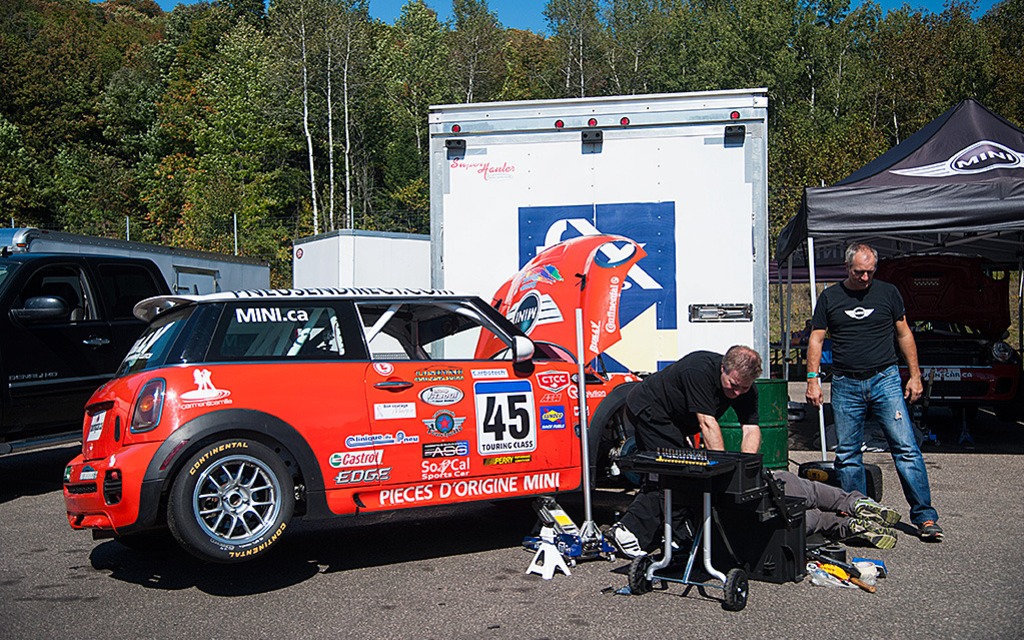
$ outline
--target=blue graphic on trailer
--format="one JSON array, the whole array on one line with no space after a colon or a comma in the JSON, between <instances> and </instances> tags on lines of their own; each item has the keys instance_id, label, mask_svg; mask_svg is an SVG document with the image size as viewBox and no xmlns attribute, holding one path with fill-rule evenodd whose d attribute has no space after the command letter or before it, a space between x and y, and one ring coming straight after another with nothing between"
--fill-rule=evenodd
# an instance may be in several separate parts
<instances>
[{"instance_id":1,"label":"blue graphic on trailer","mask_svg":"<svg viewBox=\"0 0 1024 640\"><path fill-rule=\"evenodd\" d=\"M523 207L519 211L519 268L523 266L543 248L574 237L604 233L626 236L642 246L648 255L630 270L626 287L622 293L619 311L620 325L624 327L650 307L656 304L657 330L672 330L677 328L676 299L675 209L672 202ZM572 278L573 274L561 274L565 278Z\"/></svg>"}]
</instances>

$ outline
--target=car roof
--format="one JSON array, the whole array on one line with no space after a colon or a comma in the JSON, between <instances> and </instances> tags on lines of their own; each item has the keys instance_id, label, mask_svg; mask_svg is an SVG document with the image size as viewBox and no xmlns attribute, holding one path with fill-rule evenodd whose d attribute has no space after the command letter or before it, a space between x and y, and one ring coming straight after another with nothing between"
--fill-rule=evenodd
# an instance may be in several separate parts
<instances>
[{"instance_id":1,"label":"car roof","mask_svg":"<svg viewBox=\"0 0 1024 640\"><path fill-rule=\"evenodd\" d=\"M160 314L175 308L195 304L241 300L259 301L264 300L303 300L348 299L356 300L398 298L463 299L479 297L471 294L461 294L448 290L409 288L378 288L374 287L342 288L323 288L283 289L265 289L230 291L199 295L166 295L147 298L136 304L133 312L137 318L148 321Z\"/></svg>"}]
</instances>

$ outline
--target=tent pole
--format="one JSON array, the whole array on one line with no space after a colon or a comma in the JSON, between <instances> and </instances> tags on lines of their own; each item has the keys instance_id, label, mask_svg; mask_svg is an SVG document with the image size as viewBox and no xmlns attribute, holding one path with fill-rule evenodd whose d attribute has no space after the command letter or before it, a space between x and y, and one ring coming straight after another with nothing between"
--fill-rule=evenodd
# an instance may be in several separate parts
<instances>
[{"instance_id":1,"label":"tent pole","mask_svg":"<svg viewBox=\"0 0 1024 640\"><path fill-rule=\"evenodd\" d=\"M815 255L813 238L809 234L807 240L811 307L812 317L816 307L817 301L815 266ZM818 413L822 462L827 460L824 401Z\"/></svg>"},{"instance_id":2,"label":"tent pole","mask_svg":"<svg viewBox=\"0 0 1024 640\"><path fill-rule=\"evenodd\" d=\"M783 362L783 380L789 381L790 352L792 329L791 331L792 319L792 253L787 259L787 279L784 326L785 330L783 338L782 351L784 355ZM780 279L780 300L781 298L781 277Z\"/></svg>"}]
</instances>

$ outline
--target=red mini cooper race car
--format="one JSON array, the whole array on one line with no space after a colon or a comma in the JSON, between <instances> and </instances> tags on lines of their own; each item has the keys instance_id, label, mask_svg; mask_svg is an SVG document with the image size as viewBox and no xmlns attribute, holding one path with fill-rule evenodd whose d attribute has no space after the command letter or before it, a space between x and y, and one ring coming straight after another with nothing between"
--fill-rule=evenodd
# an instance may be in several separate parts
<instances>
[{"instance_id":1,"label":"red mini cooper race car","mask_svg":"<svg viewBox=\"0 0 1024 640\"><path fill-rule=\"evenodd\" d=\"M214 562L238 562L264 553L278 541L294 517L327 517L422 506L543 494L577 489L581 484L577 365L564 347L529 339L521 328L479 298L438 291L325 289L231 292L200 296L161 296L138 303L135 314L151 323L111 380L93 394L85 410L82 453L65 468L64 493L70 526L93 529L95 537L117 537L128 543L164 526L193 555ZM597 448L601 431L610 426L611 406L625 396L611 391L633 375L604 376L587 373L586 402L595 423L588 439ZM622 279L631 263L618 266ZM529 290L545 290L534 281Z\"/></svg>"}]
</instances>

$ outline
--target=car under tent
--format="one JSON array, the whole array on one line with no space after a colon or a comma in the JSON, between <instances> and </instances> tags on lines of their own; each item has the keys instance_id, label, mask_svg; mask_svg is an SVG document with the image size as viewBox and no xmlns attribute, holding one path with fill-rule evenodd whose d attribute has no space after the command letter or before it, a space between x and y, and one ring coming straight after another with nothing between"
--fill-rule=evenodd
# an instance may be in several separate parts
<instances>
[{"instance_id":1,"label":"car under tent","mask_svg":"<svg viewBox=\"0 0 1024 640\"><path fill-rule=\"evenodd\" d=\"M915 254L957 253L984 257L997 269L1024 271L1024 131L970 98L951 108L912 135L835 185L805 188L800 209L778 236L776 254L780 282L799 282L799 270L805 270L804 282L809 282L812 308L816 303L816 272L825 267L843 266L846 245L856 241L869 243L878 251L880 259ZM790 344L789 304L783 313L783 344ZM1018 289L1018 318L1023 316L1024 297ZM1018 326L1018 345L1024 344L1024 329Z\"/></svg>"}]
</instances>

